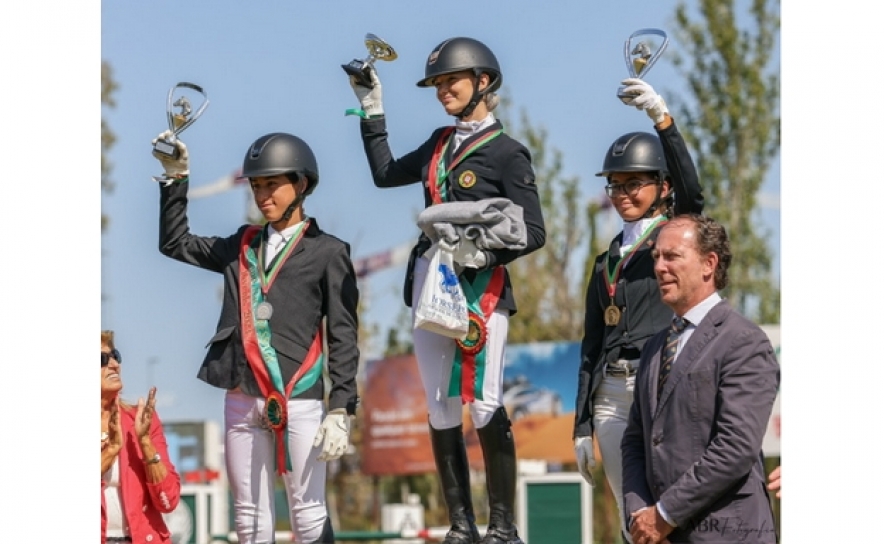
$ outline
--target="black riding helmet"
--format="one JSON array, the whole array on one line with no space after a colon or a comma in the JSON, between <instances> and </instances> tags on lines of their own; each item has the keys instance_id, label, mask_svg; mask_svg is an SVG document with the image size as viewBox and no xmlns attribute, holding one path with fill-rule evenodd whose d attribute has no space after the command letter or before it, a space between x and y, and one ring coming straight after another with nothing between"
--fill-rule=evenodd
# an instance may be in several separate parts
<instances>
[{"instance_id":1,"label":"black riding helmet","mask_svg":"<svg viewBox=\"0 0 884 544\"><path fill-rule=\"evenodd\" d=\"M294 173L307 178L308 184L303 194L306 196L312 193L319 181L318 168L315 156L306 142L296 136L285 133L270 133L256 140L249 148L243 161L242 176L248 178L263 176L285 175Z\"/></svg>"},{"instance_id":2,"label":"black riding helmet","mask_svg":"<svg viewBox=\"0 0 884 544\"><path fill-rule=\"evenodd\" d=\"M256 140L249 148L243 161L242 176L246 178L263 177L278 175L285 175L295 184L303 175L307 180L307 186L303 192L299 194L287 208L282 218L287 221L306 196L312 193L319 181L318 168L316 158L309 146L301 139L293 135L285 133L270 133Z\"/></svg>"},{"instance_id":3,"label":"black riding helmet","mask_svg":"<svg viewBox=\"0 0 884 544\"><path fill-rule=\"evenodd\" d=\"M432 87L434 77L467 70L472 72L478 80L482 72L490 74L490 84L480 92L477 86L469 103L465 109L456 116L461 118L468 116L486 93L494 92L500 88L502 81L502 74L497 59L491 50L481 42L471 38L457 37L444 41L433 49L426 62L424 78L417 82L418 87Z\"/></svg>"},{"instance_id":4,"label":"black riding helmet","mask_svg":"<svg viewBox=\"0 0 884 544\"><path fill-rule=\"evenodd\" d=\"M657 195L654 202L642 217L650 217L669 197L662 199L662 182L670 178L661 142L656 135L645 132L631 132L621 136L614 141L606 153L602 170L595 175L610 180L611 174L615 172L652 172L658 181L657 186Z\"/></svg>"}]
</instances>

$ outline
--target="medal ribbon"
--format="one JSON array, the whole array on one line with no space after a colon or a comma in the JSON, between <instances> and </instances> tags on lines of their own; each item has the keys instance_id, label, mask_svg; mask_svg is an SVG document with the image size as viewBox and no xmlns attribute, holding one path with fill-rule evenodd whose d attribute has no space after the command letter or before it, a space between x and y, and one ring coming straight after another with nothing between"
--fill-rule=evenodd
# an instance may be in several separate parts
<instances>
[{"instance_id":1,"label":"medal ribbon","mask_svg":"<svg viewBox=\"0 0 884 544\"><path fill-rule=\"evenodd\" d=\"M456 166L479 148L502 134L503 130L499 129L486 135L462 149L447 168L444 163L444 156L450 143L450 136L455 127L448 127L442 133L437 143L428 168L428 176L427 187L430 193L433 204L438 204L448 200L445 182L451 172Z\"/></svg>"},{"instance_id":2,"label":"medal ribbon","mask_svg":"<svg viewBox=\"0 0 884 544\"><path fill-rule=\"evenodd\" d=\"M288 258L303 236L309 223L310 219L308 218L301 222L295 232L288 240L273 264L270 270L265 273L265 268L264 257L266 252L262 246L258 252L258 270L262 292L266 295L270 287L275 280L283 264ZM266 236L266 229L264 232Z\"/></svg>"},{"instance_id":3,"label":"medal ribbon","mask_svg":"<svg viewBox=\"0 0 884 544\"><path fill-rule=\"evenodd\" d=\"M301 365L290 381L284 387L276 353L270 342L271 333L268 320L256 320L254 313L254 308L264 300L264 294L258 262L260 258L260 244L253 244L262 227L254 226L246 230L242 238L239 264L240 317L242 326L244 352L267 404L266 411L276 416L271 423L276 445L276 459L277 473L282 474L291 470L291 465L287 437L287 400L312 386L321 373L323 357L323 333L320 327ZM287 258L296 243L287 248Z\"/></svg>"},{"instance_id":4,"label":"medal ribbon","mask_svg":"<svg viewBox=\"0 0 884 544\"><path fill-rule=\"evenodd\" d=\"M666 223L665 216L661 215L652 222L641 236L636 241L627 253L627 254L618 260L611 271L610 261L609 263L610 251L605 257L604 267L605 271L605 285L611 300L611 305L613 305L617 282L619 278L622 268L632 255L652 233L658 225L661 226Z\"/></svg>"},{"instance_id":5,"label":"medal ribbon","mask_svg":"<svg viewBox=\"0 0 884 544\"><path fill-rule=\"evenodd\" d=\"M483 400L483 388L486 354L487 322L497 305L504 282L505 270L504 266L497 266L491 270L484 270L478 273L473 284L461 277L461 282L470 315L470 321L467 337L462 341L457 341L449 384L448 397L460 396L464 404L477 400Z\"/></svg>"}]
</instances>

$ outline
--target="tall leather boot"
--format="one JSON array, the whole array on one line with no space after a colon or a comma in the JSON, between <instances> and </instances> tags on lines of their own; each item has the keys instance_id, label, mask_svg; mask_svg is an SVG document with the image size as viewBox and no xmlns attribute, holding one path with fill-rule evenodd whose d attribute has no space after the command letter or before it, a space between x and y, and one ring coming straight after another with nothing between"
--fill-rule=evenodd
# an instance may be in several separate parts
<instances>
[{"instance_id":1,"label":"tall leather boot","mask_svg":"<svg viewBox=\"0 0 884 544\"><path fill-rule=\"evenodd\" d=\"M483 453L490 510L487 533L479 544L524 544L518 535L514 520L514 510L517 470L515 447L510 421L504 407L499 407L488 424L477 430Z\"/></svg>"},{"instance_id":2,"label":"tall leather boot","mask_svg":"<svg viewBox=\"0 0 884 544\"><path fill-rule=\"evenodd\" d=\"M443 540L443 544L477 544L480 537L476 524L471 497L468 460L464 442L462 425L450 429L438 430L430 426L431 441L435 460L448 512L451 527Z\"/></svg>"}]
</instances>

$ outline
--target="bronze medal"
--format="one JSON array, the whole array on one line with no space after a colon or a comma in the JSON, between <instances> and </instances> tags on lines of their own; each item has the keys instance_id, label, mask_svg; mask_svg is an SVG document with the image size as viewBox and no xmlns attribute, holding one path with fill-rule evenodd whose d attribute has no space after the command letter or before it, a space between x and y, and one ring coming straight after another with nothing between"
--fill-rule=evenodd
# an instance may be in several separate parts
<instances>
[{"instance_id":1,"label":"bronze medal","mask_svg":"<svg viewBox=\"0 0 884 544\"><path fill-rule=\"evenodd\" d=\"M621 316L621 312L619 308L612 304L605 309L604 316L604 321L607 326L614 326L618 324L620 320Z\"/></svg>"}]
</instances>

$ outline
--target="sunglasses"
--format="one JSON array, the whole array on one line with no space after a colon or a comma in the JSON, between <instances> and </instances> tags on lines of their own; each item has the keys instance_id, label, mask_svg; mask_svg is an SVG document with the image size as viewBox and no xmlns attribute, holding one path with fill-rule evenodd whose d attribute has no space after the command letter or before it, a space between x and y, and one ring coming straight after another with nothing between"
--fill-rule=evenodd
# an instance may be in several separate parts
<instances>
[{"instance_id":1,"label":"sunglasses","mask_svg":"<svg viewBox=\"0 0 884 544\"><path fill-rule=\"evenodd\" d=\"M122 361L120 352L116 349L114 349L109 352L101 352L101 368L106 367L109 363L110 359L112 358L118 362L116 363L121 363Z\"/></svg>"}]
</instances>

